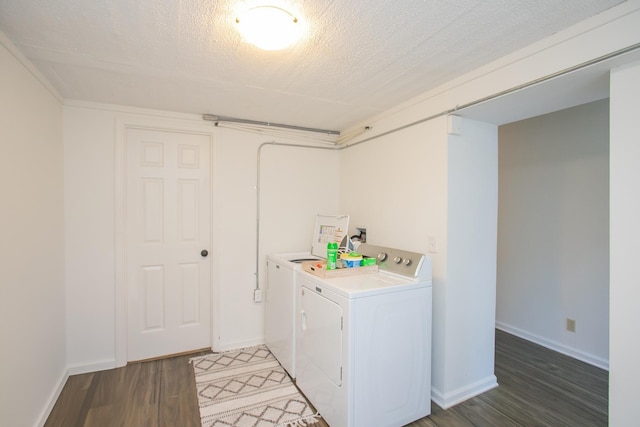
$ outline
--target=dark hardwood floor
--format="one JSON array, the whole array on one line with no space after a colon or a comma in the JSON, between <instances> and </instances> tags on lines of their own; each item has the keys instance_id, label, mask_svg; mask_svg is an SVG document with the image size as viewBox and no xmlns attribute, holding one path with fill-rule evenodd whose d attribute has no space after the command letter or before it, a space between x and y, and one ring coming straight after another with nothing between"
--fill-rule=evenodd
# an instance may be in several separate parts
<instances>
[{"instance_id":1,"label":"dark hardwood floor","mask_svg":"<svg viewBox=\"0 0 640 427\"><path fill-rule=\"evenodd\" d=\"M412 423L411 427L504 426L581 426L608 426L608 372L532 343L501 331L496 331L495 374L498 380L499 386L474 398L468 400L445 411L432 403L432 415L422 420Z\"/></svg>"},{"instance_id":2,"label":"dark hardwood floor","mask_svg":"<svg viewBox=\"0 0 640 427\"><path fill-rule=\"evenodd\" d=\"M409 425L413 427L518 426L606 426L608 422L608 372L500 331L496 331L496 375L500 386L445 411L432 403L432 415ZM44 427L109 427L113 426L140 427L200 427L199 413L192 369L187 360L195 355L187 355L153 361L133 363L121 368L70 377ZM320 421L312 427L327 427L326 422Z\"/></svg>"}]
</instances>

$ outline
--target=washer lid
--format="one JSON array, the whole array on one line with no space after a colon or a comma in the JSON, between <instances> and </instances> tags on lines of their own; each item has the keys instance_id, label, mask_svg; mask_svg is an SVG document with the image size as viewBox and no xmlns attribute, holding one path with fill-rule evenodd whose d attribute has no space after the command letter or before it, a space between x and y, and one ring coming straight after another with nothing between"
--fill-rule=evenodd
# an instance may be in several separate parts
<instances>
[{"instance_id":1,"label":"washer lid","mask_svg":"<svg viewBox=\"0 0 640 427\"><path fill-rule=\"evenodd\" d=\"M316 256L323 258L326 258L327 254L327 243L332 242L340 243L344 237L348 234L349 219L349 215L327 215L317 214L313 235L311 253Z\"/></svg>"},{"instance_id":2,"label":"washer lid","mask_svg":"<svg viewBox=\"0 0 640 427\"><path fill-rule=\"evenodd\" d=\"M301 262L298 262L298 260L320 260L321 258L315 256L308 252L298 252L294 253L271 254L267 255L267 259L271 261L290 268L292 269L299 270L301 269Z\"/></svg>"},{"instance_id":3,"label":"washer lid","mask_svg":"<svg viewBox=\"0 0 640 427\"><path fill-rule=\"evenodd\" d=\"M298 273L310 278L313 282L329 289L333 292L339 295L349 299L366 297L426 287L431 287L432 283L430 280L424 280L412 279L398 275L381 272L376 273L353 276L330 278L320 278L303 270Z\"/></svg>"}]
</instances>

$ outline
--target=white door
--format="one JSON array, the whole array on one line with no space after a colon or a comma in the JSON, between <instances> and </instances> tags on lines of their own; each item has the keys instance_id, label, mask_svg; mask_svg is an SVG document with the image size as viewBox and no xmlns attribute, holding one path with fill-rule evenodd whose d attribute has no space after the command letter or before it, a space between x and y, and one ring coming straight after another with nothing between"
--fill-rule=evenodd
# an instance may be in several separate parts
<instances>
[{"instance_id":1,"label":"white door","mask_svg":"<svg viewBox=\"0 0 640 427\"><path fill-rule=\"evenodd\" d=\"M211 267L209 253L211 249L210 222L211 201L210 170L210 138L204 135L155 130L127 129L126 137L127 169L126 193L127 325L128 329L127 360L139 360L204 348L211 346L210 319Z\"/></svg>"}]
</instances>

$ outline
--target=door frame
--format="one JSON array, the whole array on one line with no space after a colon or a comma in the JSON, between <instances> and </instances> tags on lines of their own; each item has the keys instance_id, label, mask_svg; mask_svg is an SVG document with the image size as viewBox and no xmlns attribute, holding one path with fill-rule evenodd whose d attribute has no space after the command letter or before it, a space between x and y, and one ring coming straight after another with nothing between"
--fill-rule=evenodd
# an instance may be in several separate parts
<instances>
[{"instance_id":1,"label":"door frame","mask_svg":"<svg viewBox=\"0 0 640 427\"><path fill-rule=\"evenodd\" d=\"M214 239L218 216L216 209L217 180L215 174L217 168L216 161L217 157L216 152L217 146L215 138L216 130L194 119L179 119L169 116L155 118L124 114L116 116L115 125L115 209L115 289L114 296L115 304L114 308L115 314L114 334L115 364L117 368L127 365L128 310L127 289L127 251L126 230L127 216L126 191L127 179L126 170L127 162L126 137L128 129L139 129L164 132L189 133L206 136L209 141L210 151L210 200L211 204L210 215L210 239L211 243L209 260L210 264L210 314L211 348L215 350L217 339L219 335L219 320L220 312L218 304L220 291L217 275L218 270L219 248Z\"/></svg>"}]
</instances>

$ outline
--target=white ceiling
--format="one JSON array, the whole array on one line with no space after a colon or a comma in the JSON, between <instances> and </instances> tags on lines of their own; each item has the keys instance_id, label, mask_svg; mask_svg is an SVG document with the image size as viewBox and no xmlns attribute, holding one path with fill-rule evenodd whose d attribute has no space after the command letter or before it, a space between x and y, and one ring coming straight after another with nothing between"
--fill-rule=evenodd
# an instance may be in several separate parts
<instances>
[{"instance_id":1,"label":"white ceiling","mask_svg":"<svg viewBox=\"0 0 640 427\"><path fill-rule=\"evenodd\" d=\"M0 28L52 83L64 98L200 114L205 113L301 126L342 130L454 78L623 2L618 0L275 0L268 3L285 7L297 14L309 29L307 36L287 51L262 51L244 42L235 29L235 18L238 10L265 0L0 0Z\"/></svg>"}]
</instances>

